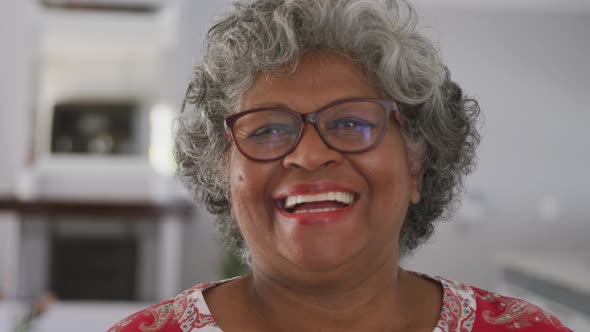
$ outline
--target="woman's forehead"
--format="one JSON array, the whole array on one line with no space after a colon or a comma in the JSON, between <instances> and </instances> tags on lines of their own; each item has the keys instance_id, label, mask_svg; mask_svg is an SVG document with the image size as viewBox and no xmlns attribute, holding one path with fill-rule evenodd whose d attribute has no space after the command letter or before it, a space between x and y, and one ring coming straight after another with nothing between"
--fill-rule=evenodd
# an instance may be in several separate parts
<instances>
[{"instance_id":1,"label":"woman's forehead","mask_svg":"<svg viewBox=\"0 0 590 332\"><path fill-rule=\"evenodd\" d=\"M243 96L240 109L243 110L261 107L274 106L292 107L298 104L316 104L315 107L320 107L334 100L355 97L378 97L378 92L369 81L360 67L348 58L340 55L324 55L316 58L310 56L302 58L294 71L290 75L282 72L264 72L257 75L253 83Z\"/></svg>"}]
</instances>

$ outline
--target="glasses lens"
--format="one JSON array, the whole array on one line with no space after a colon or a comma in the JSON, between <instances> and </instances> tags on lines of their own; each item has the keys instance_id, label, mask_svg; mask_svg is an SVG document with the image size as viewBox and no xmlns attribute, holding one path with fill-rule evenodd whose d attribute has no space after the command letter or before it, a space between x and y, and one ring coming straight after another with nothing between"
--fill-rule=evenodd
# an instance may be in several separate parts
<instances>
[{"instance_id":1,"label":"glasses lens","mask_svg":"<svg viewBox=\"0 0 590 332\"><path fill-rule=\"evenodd\" d=\"M242 152L251 158L262 160L268 160L273 159L285 153L292 147L296 140L299 133L300 125L299 119L293 114L280 110L265 110L247 114L237 119L233 129L236 143Z\"/></svg>"},{"instance_id":2,"label":"glasses lens","mask_svg":"<svg viewBox=\"0 0 590 332\"><path fill-rule=\"evenodd\" d=\"M387 114L385 108L380 103L368 101L353 101L334 105L320 113L318 117L318 121L320 133L327 143L336 149L345 152L350 152L361 151L370 147L377 143L381 138L385 130Z\"/></svg>"}]
</instances>

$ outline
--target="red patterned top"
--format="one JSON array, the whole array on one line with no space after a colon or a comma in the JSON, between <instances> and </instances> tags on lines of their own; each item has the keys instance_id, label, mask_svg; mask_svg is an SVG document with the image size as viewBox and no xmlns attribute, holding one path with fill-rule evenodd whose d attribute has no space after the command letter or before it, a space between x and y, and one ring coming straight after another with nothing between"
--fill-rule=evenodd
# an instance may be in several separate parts
<instances>
[{"instance_id":1,"label":"red patterned top","mask_svg":"<svg viewBox=\"0 0 590 332\"><path fill-rule=\"evenodd\" d=\"M439 320L433 332L500 332L504 331L519 332L559 332L572 331L563 325L557 318L538 307L522 300L503 296L491 292L439 277L432 277L422 274L418 274L424 278L429 278L438 282L442 285L444 291L443 304ZM223 332L212 316L203 296L203 290L228 280L200 284L182 292L174 298L163 302L129 316L111 327L108 332L156 331L161 332Z\"/></svg>"}]
</instances>

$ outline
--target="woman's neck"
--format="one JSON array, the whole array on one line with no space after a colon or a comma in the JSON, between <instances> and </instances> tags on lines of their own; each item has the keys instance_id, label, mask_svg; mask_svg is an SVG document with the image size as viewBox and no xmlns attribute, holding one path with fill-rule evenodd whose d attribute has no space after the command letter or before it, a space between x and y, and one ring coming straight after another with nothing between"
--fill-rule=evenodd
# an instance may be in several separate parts
<instances>
[{"instance_id":1,"label":"woman's neck","mask_svg":"<svg viewBox=\"0 0 590 332\"><path fill-rule=\"evenodd\" d=\"M286 330L351 331L432 331L436 325L440 315L443 297L442 287L436 282L423 279L398 267L396 256L386 256L388 251L384 249L382 254L370 260L359 260L354 264L344 264L330 271L312 272L288 268L279 264L258 265L255 256L253 260L252 274L206 290L204 294L207 303L216 321L224 331L282 331Z\"/></svg>"},{"instance_id":2,"label":"woman's neck","mask_svg":"<svg viewBox=\"0 0 590 332\"><path fill-rule=\"evenodd\" d=\"M338 271L334 273L318 273L322 276L310 277L308 272L301 277L270 272L254 264L250 284L249 297L260 318L273 328L291 327L295 330L303 330L312 326L317 330L357 331L362 330L403 330L409 325L412 319L410 288L406 285L407 277L406 272L398 268L396 259L381 260L377 259L358 271Z\"/></svg>"}]
</instances>

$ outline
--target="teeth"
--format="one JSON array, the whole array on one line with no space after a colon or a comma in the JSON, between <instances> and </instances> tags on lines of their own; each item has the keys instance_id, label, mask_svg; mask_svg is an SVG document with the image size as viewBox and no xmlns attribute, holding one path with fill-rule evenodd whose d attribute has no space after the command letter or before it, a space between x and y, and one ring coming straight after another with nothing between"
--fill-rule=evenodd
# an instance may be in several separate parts
<instances>
[{"instance_id":1,"label":"teeth","mask_svg":"<svg viewBox=\"0 0 590 332\"><path fill-rule=\"evenodd\" d=\"M305 203L323 201L336 201L347 205L351 204L354 200L354 194L347 192L328 192L324 193L309 195L304 195L290 196L286 198L285 203L285 208L291 208L298 204ZM315 210L311 210L309 211L315 212ZM321 208L317 210L322 210Z\"/></svg>"},{"instance_id":2,"label":"teeth","mask_svg":"<svg viewBox=\"0 0 590 332\"><path fill-rule=\"evenodd\" d=\"M338 210L335 208L321 208L319 209L301 210L296 211L294 212L295 214L300 213L315 213L333 211Z\"/></svg>"}]
</instances>

